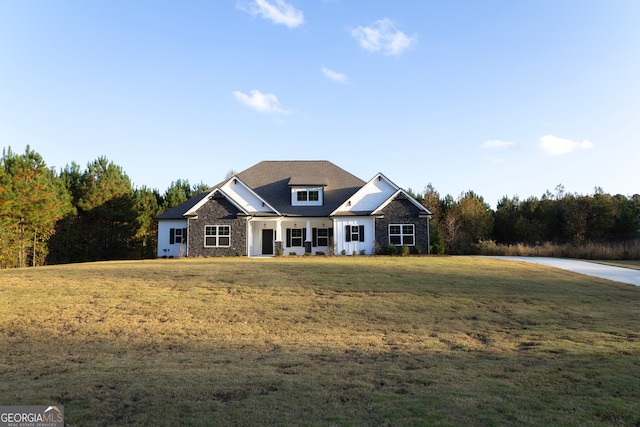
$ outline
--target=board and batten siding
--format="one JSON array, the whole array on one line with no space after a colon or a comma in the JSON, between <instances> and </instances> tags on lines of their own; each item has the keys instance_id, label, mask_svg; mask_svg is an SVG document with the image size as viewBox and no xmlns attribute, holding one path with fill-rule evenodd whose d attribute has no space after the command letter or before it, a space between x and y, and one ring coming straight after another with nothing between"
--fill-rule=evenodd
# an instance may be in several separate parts
<instances>
[{"instance_id":1,"label":"board and batten siding","mask_svg":"<svg viewBox=\"0 0 640 427\"><path fill-rule=\"evenodd\" d=\"M347 255L351 255L354 253L361 254L363 250L365 254L369 255L374 254L375 238L374 217L355 217L348 217L334 218L334 242L336 249L335 254L340 256L343 252ZM364 241L352 241L346 237L346 225L353 226L362 226L364 233Z\"/></svg>"},{"instance_id":2,"label":"board and batten siding","mask_svg":"<svg viewBox=\"0 0 640 427\"><path fill-rule=\"evenodd\" d=\"M374 210L378 207L397 191L397 188L393 187L386 179L372 179L348 200L352 203L346 209L353 212L370 212Z\"/></svg>"}]
</instances>

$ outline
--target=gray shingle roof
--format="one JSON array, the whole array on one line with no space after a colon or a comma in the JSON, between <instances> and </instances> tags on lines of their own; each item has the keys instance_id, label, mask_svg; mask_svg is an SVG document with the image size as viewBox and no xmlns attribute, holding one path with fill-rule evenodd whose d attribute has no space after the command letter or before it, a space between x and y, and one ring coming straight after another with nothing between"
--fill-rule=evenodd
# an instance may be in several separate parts
<instances>
[{"instance_id":1,"label":"gray shingle roof","mask_svg":"<svg viewBox=\"0 0 640 427\"><path fill-rule=\"evenodd\" d=\"M268 203L285 216L327 216L365 184L365 182L329 161L263 161L237 174L240 179ZM324 188L323 206L291 206L291 186L315 186ZM156 219L184 219L183 215L209 193L202 193L156 217ZM212 189L222 185L227 181L223 181Z\"/></svg>"},{"instance_id":2,"label":"gray shingle roof","mask_svg":"<svg viewBox=\"0 0 640 427\"><path fill-rule=\"evenodd\" d=\"M184 214L188 211L206 196L210 193L209 192L205 192L197 195L179 205L172 208L155 217L156 220L179 219L184 219Z\"/></svg>"},{"instance_id":3,"label":"gray shingle roof","mask_svg":"<svg viewBox=\"0 0 640 427\"><path fill-rule=\"evenodd\" d=\"M295 216L327 216L366 183L343 169L328 161L263 161L237 174L240 179L276 209L284 215ZM324 206L291 206L290 186L324 186Z\"/></svg>"}]
</instances>

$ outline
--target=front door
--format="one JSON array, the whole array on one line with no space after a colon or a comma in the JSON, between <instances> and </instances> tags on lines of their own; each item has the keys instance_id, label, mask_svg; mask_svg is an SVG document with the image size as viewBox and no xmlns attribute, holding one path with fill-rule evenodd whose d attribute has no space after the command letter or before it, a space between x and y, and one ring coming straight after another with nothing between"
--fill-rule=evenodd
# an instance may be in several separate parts
<instances>
[{"instance_id":1,"label":"front door","mask_svg":"<svg viewBox=\"0 0 640 427\"><path fill-rule=\"evenodd\" d=\"M273 230L271 229L263 229L262 232L262 254L265 255L272 255L274 254L273 245Z\"/></svg>"}]
</instances>

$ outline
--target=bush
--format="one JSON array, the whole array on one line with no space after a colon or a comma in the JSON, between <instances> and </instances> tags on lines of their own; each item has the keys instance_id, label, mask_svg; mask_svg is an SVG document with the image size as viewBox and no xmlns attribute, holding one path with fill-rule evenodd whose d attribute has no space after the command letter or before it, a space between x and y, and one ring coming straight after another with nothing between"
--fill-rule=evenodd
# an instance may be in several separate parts
<instances>
[{"instance_id":1,"label":"bush","mask_svg":"<svg viewBox=\"0 0 640 427\"><path fill-rule=\"evenodd\" d=\"M406 256L410 254L410 249L408 245L404 245L400 247L400 251L399 252L401 256Z\"/></svg>"},{"instance_id":2,"label":"bush","mask_svg":"<svg viewBox=\"0 0 640 427\"><path fill-rule=\"evenodd\" d=\"M393 255L397 254L397 247L393 244L389 243L386 247L386 254L389 255Z\"/></svg>"},{"instance_id":3,"label":"bush","mask_svg":"<svg viewBox=\"0 0 640 427\"><path fill-rule=\"evenodd\" d=\"M325 252L321 251L316 251L315 255L318 256L325 256Z\"/></svg>"},{"instance_id":4,"label":"bush","mask_svg":"<svg viewBox=\"0 0 640 427\"><path fill-rule=\"evenodd\" d=\"M282 248L278 248L276 251L276 256L279 257L283 256L284 254L284 252Z\"/></svg>"}]
</instances>

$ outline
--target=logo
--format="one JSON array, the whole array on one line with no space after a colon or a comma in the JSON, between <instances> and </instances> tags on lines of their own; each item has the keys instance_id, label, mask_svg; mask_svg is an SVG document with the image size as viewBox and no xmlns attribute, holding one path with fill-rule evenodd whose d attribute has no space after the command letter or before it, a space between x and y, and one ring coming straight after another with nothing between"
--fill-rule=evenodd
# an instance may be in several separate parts
<instances>
[{"instance_id":1,"label":"logo","mask_svg":"<svg viewBox=\"0 0 640 427\"><path fill-rule=\"evenodd\" d=\"M64 406L0 406L0 427L64 427Z\"/></svg>"}]
</instances>

